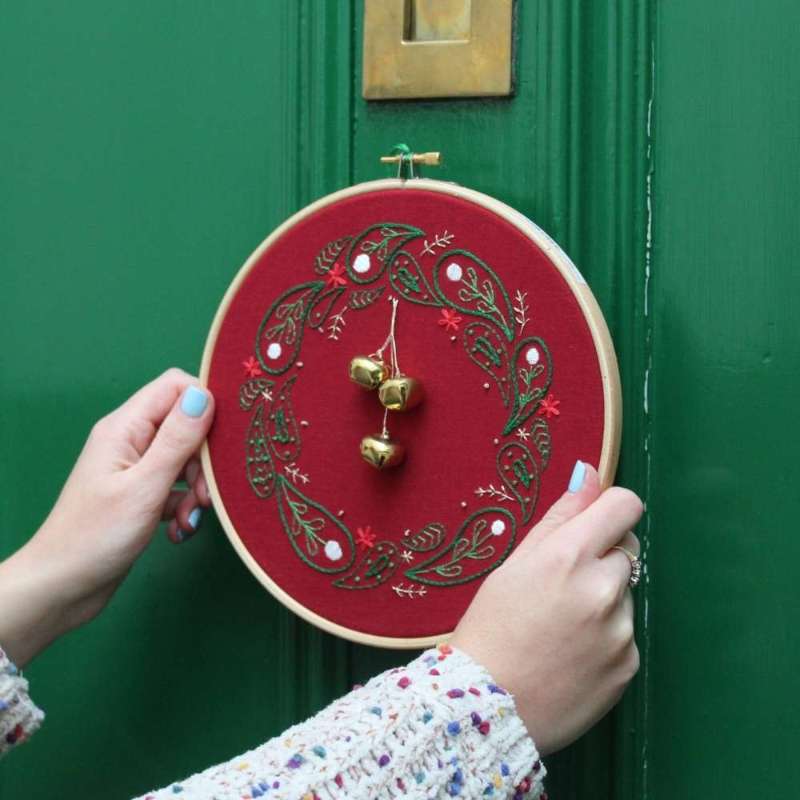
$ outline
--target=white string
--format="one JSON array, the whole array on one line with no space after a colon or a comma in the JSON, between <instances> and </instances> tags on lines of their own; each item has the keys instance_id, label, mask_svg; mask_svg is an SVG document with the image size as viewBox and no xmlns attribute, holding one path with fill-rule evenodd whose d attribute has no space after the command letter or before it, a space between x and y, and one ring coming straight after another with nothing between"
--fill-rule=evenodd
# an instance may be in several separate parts
<instances>
[{"instance_id":1,"label":"white string","mask_svg":"<svg viewBox=\"0 0 800 800\"><path fill-rule=\"evenodd\" d=\"M387 425L389 409L385 407L382 428L382 438L387 439L389 438L389 435Z\"/></svg>"},{"instance_id":2,"label":"white string","mask_svg":"<svg viewBox=\"0 0 800 800\"><path fill-rule=\"evenodd\" d=\"M381 347L376 353L379 357L383 358L383 353L388 345L390 348L390 377L395 377L400 374L396 342L396 323L398 304L399 302L397 298L391 297L392 309L392 313L389 333L386 340ZM387 440L389 436L387 425L389 409L385 407L382 428L382 437Z\"/></svg>"}]
</instances>

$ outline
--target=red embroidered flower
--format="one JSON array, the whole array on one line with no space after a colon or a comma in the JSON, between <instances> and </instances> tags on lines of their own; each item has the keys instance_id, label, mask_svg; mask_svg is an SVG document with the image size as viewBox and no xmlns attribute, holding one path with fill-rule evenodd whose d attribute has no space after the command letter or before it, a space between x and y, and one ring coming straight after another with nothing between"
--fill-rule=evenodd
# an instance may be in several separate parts
<instances>
[{"instance_id":1,"label":"red embroidered flower","mask_svg":"<svg viewBox=\"0 0 800 800\"><path fill-rule=\"evenodd\" d=\"M542 401L537 413L540 416L545 416L549 419L560 415L560 411L558 407L560 404L560 400L555 399L550 392Z\"/></svg>"},{"instance_id":2,"label":"red embroidered flower","mask_svg":"<svg viewBox=\"0 0 800 800\"><path fill-rule=\"evenodd\" d=\"M366 549L372 548L375 544L376 534L372 531L370 526L363 527L365 528L358 527L356 531L356 544Z\"/></svg>"},{"instance_id":3,"label":"red embroidered flower","mask_svg":"<svg viewBox=\"0 0 800 800\"><path fill-rule=\"evenodd\" d=\"M251 355L246 361L242 362L242 366L244 367L247 377L256 377L262 375L262 371L257 360Z\"/></svg>"},{"instance_id":4,"label":"red embroidered flower","mask_svg":"<svg viewBox=\"0 0 800 800\"><path fill-rule=\"evenodd\" d=\"M438 325L443 327L447 331L458 331L459 325L462 321L462 317L456 314L456 312L450 309L444 308L446 309L442 309L442 316L438 321Z\"/></svg>"},{"instance_id":5,"label":"red embroidered flower","mask_svg":"<svg viewBox=\"0 0 800 800\"><path fill-rule=\"evenodd\" d=\"M344 265L337 263L327 272L326 282L327 286L335 288L340 286L344 286L347 282L344 276L345 270Z\"/></svg>"}]
</instances>

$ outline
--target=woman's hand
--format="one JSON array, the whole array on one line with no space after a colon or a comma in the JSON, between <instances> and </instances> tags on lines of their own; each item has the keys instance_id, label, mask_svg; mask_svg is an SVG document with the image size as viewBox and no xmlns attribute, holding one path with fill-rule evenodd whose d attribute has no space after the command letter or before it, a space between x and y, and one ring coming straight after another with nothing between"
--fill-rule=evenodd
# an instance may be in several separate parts
<instances>
[{"instance_id":1,"label":"woman's hand","mask_svg":"<svg viewBox=\"0 0 800 800\"><path fill-rule=\"evenodd\" d=\"M638 523L644 507L634 493L617 487L601 492L596 471L579 461L568 491L558 500L507 561L486 579L450 641L487 669L497 682L514 694L518 712L542 755L562 748L580 736L614 706L638 669L639 658L634 639L633 602L628 583L632 569L627 555L611 548L618 544L639 556L639 542L629 530Z\"/></svg>"},{"instance_id":2,"label":"woman's hand","mask_svg":"<svg viewBox=\"0 0 800 800\"><path fill-rule=\"evenodd\" d=\"M196 455L209 429L213 415L213 398L196 384L196 378L173 368L140 390L123 405L95 424L54 508L38 532L23 548L0 565L0 644L12 660L20 666L63 633L89 620L102 610L135 561L149 543L160 519L169 520L168 537L177 544L192 535L199 525L202 507L211 503ZM173 484L180 479L185 479L189 490L175 490Z\"/></svg>"}]
</instances>

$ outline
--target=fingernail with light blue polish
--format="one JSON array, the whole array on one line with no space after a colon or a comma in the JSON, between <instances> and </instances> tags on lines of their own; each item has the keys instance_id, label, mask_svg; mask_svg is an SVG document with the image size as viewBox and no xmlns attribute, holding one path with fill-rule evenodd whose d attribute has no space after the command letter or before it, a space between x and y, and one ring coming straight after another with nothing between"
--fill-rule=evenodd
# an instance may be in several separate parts
<instances>
[{"instance_id":1,"label":"fingernail with light blue polish","mask_svg":"<svg viewBox=\"0 0 800 800\"><path fill-rule=\"evenodd\" d=\"M196 531L200 523L202 516L202 509L199 507L197 507L192 510L188 516L188 521L193 531Z\"/></svg>"},{"instance_id":2,"label":"fingernail with light blue polish","mask_svg":"<svg viewBox=\"0 0 800 800\"><path fill-rule=\"evenodd\" d=\"M586 467L582 461L578 460L575 465L568 485L568 491L571 493L577 493L583 485L585 479Z\"/></svg>"},{"instance_id":3,"label":"fingernail with light blue polish","mask_svg":"<svg viewBox=\"0 0 800 800\"><path fill-rule=\"evenodd\" d=\"M191 417L201 417L208 405L208 396L206 392L199 388L191 385L185 392L181 402L181 410L187 415Z\"/></svg>"}]
</instances>

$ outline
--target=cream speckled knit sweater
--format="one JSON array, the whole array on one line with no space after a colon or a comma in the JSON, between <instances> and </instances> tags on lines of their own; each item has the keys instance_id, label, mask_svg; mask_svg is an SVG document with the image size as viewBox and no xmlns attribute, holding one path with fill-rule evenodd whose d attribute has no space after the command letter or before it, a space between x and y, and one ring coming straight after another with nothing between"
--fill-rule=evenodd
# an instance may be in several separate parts
<instances>
[{"instance_id":1,"label":"cream speckled knit sweater","mask_svg":"<svg viewBox=\"0 0 800 800\"><path fill-rule=\"evenodd\" d=\"M248 800L262 797L274 800L338 800L342 798L480 798L485 797L546 800L542 784L545 772L535 747L516 712L511 696L493 683L488 673L463 653L445 645L426 652L406 666L385 672L338 700L307 721L292 728L258 748L187 779L143 796L140 800L161 800L179 797L189 800ZM33 732L44 716L28 699L26 683L0 650L0 749L6 750Z\"/></svg>"}]
</instances>

